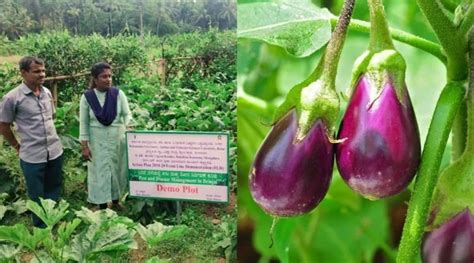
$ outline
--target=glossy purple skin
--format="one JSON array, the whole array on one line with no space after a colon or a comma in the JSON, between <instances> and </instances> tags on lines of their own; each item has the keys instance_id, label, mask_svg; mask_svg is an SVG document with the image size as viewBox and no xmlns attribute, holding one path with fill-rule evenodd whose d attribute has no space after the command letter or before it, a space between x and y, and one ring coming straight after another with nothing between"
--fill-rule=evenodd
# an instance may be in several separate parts
<instances>
[{"instance_id":1,"label":"glossy purple skin","mask_svg":"<svg viewBox=\"0 0 474 263\"><path fill-rule=\"evenodd\" d=\"M474 262L474 217L467 208L442 225L438 229L426 234L423 244L422 255L424 263L470 263Z\"/></svg>"},{"instance_id":2,"label":"glossy purple skin","mask_svg":"<svg viewBox=\"0 0 474 263\"><path fill-rule=\"evenodd\" d=\"M348 138L336 146L336 159L339 171L342 177L353 190L370 199L376 199L393 195L403 191L412 180L417 170L420 160L420 138L415 116L407 90L403 88L403 104L399 102L391 81L385 85L379 97L370 105L369 95L373 85L364 74L359 80L350 101L340 126L338 139Z\"/></svg>"},{"instance_id":3,"label":"glossy purple skin","mask_svg":"<svg viewBox=\"0 0 474 263\"><path fill-rule=\"evenodd\" d=\"M275 216L296 216L310 211L318 205L327 192L331 180L334 157L334 148L327 138L325 124L320 120L316 121L306 137L300 142L296 144L293 143L297 130L297 116L295 110L292 110L273 127L258 151L250 173L249 181L251 194L254 200L268 213Z\"/></svg>"}]
</instances>

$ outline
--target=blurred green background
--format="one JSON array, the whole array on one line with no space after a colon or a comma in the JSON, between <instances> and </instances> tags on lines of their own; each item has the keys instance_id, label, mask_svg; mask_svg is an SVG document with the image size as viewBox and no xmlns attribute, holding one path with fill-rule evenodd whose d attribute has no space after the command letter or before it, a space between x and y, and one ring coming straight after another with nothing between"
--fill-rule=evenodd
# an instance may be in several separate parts
<instances>
[{"instance_id":1,"label":"blurred green background","mask_svg":"<svg viewBox=\"0 0 474 263\"><path fill-rule=\"evenodd\" d=\"M393 262L397 250L406 211L406 203L409 198L409 190L390 198L377 201L369 201L352 192L341 179L339 173L334 169L332 183L327 196L315 210L304 216L279 220L275 228L274 243L271 248L269 230L273 219L264 213L251 198L248 188L248 173L256 151L270 127L268 124L274 109L282 102L289 89L306 78L316 66L323 49L305 58L297 58L289 54L282 48L270 45L257 40L239 38L237 64L239 96L238 109L238 199L239 224L238 241L240 262L268 262L274 260L285 262ZM404 57L407 63L406 82L416 114L423 145L438 96L446 82L446 73L444 65L435 57L423 51L403 43L394 41L396 48ZM403 30L437 43L436 38L415 1L385 0L384 3L390 27ZM349 87L354 60L368 48L369 34L349 30L339 64L336 85L338 91L345 92ZM343 4L343 0L312 0L315 5L326 8L333 14L338 15ZM356 1L353 18L369 21L367 1ZM441 169L448 164L451 146L447 145ZM260 99L251 104L244 94ZM341 117L347 104L341 97ZM238 1L239 7L255 1Z\"/></svg>"}]
</instances>

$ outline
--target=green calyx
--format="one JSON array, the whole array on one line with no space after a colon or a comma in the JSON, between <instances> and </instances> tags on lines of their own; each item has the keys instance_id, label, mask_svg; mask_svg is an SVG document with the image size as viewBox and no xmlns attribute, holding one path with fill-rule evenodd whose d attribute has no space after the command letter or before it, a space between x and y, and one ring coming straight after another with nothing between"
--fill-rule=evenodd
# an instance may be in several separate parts
<instances>
[{"instance_id":1,"label":"green calyx","mask_svg":"<svg viewBox=\"0 0 474 263\"><path fill-rule=\"evenodd\" d=\"M292 108L296 109L298 116L298 130L294 142L297 143L305 138L307 134L317 120L322 120L325 124L327 128L327 134L331 142L338 143L331 138L335 131L337 119L339 111L339 99L335 89L335 79L337 71L338 62L340 57L349 23L352 16L355 0L345 0L338 22L325 51L318 65L310 76L306 80L292 88L288 94L284 102L276 111L272 122L275 123L283 117Z\"/></svg>"},{"instance_id":2,"label":"green calyx","mask_svg":"<svg viewBox=\"0 0 474 263\"><path fill-rule=\"evenodd\" d=\"M391 83L396 91L397 97L400 103L404 104L403 93L406 88L405 81L406 64L404 59L395 49L387 49L377 52L367 51L360 56L356 61L352 75L352 79L348 96L350 96L355 88L360 77L364 75L369 78L372 84L371 101L372 102L378 97L387 83Z\"/></svg>"},{"instance_id":3,"label":"green calyx","mask_svg":"<svg viewBox=\"0 0 474 263\"><path fill-rule=\"evenodd\" d=\"M336 126L339 110L339 99L334 87L329 83L325 82L323 78L318 80L301 89L301 97L297 108L300 108L300 112L296 142L301 141L306 135L317 120L320 119L324 121L328 130L328 136L333 136Z\"/></svg>"},{"instance_id":4,"label":"green calyx","mask_svg":"<svg viewBox=\"0 0 474 263\"><path fill-rule=\"evenodd\" d=\"M435 213L435 217L433 222L429 228L435 228L442 224L460 211L467 207L472 211L474 211L474 160L474 154L470 153L462 156L455 162L443 171L439 178L432 202L431 207Z\"/></svg>"},{"instance_id":5,"label":"green calyx","mask_svg":"<svg viewBox=\"0 0 474 263\"><path fill-rule=\"evenodd\" d=\"M336 129L337 120L339 112L339 99L334 86L334 82L322 77L311 76L307 80L295 86L291 89L282 105L276 110L273 119L273 123L275 123L279 120L289 111L293 108L296 109L298 117L298 131L294 141L296 142L303 140L315 122L319 119L325 123L328 130L328 136L333 136Z\"/></svg>"}]
</instances>

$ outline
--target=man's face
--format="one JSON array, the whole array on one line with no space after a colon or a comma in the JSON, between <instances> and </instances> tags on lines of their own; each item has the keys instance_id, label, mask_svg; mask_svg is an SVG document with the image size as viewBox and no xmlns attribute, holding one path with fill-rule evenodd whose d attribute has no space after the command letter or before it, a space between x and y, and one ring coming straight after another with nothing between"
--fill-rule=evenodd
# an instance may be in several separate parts
<instances>
[{"instance_id":1,"label":"man's face","mask_svg":"<svg viewBox=\"0 0 474 263\"><path fill-rule=\"evenodd\" d=\"M30 70L22 70L21 73L25 83L30 86L36 87L41 85L44 83L45 77L45 69L44 65L38 64L37 64L33 62L30 66Z\"/></svg>"}]
</instances>

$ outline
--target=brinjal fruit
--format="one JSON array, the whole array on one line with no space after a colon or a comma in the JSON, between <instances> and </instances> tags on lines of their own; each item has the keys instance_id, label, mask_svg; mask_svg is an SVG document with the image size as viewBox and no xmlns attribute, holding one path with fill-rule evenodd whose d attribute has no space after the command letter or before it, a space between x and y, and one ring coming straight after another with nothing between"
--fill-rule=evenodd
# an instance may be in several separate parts
<instances>
[{"instance_id":1,"label":"brinjal fruit","mask_svg":"<svg viewBox=\"0 0 474 263\"><path fill-rule=\"evenodd\" d=\"M470 263L474 262L474 217L468 208L466 208L436 229L426 234L424 240L422 247L422 257L424 263Z\"/></svg>"},{"instance_id":2,"label":"brinjal fruit","mask_svg":"<svg viewBox=\"0 0 474 263\"><path fill-rule=\"evenodd\" d=\"M360 74L352 93L349 103L339 128L338 139L343 141L336 146L336 161L341 176L352 189L369 199L376 199L393 195L403 191L412 180L419 166L421 148L418 128L413 108L404 81L404 60L394 51L380 53L371 57L367 67L367 71ZM390 63L385 60L392 60Z\"/></svg>"},{"instance_id":3,"label":"brinjal fruit","mask_svg":"<svg viewBox=\"0 0 474 263\"><path fill-rule=\"evenodd\" d=\"M321 120L317 120L304 138L300 141L295 140L298 128L296 110L293 109L275 124L265 139L257 154L251 170L249 179L250 189L253 198L262 209L271 215L284 217L300 215L312 210L319 204L327 192L331 179L334 156L333 145L328 141L326 124Z\"/></svg>"}]
</instances>

